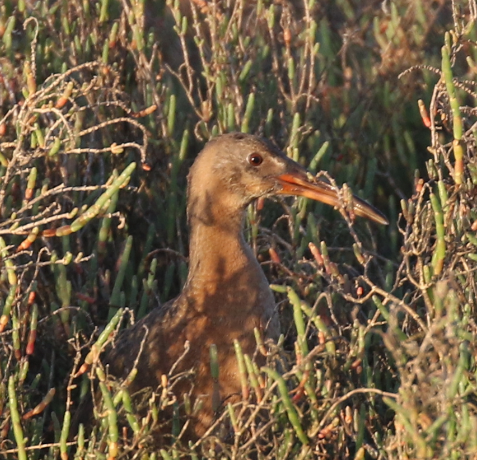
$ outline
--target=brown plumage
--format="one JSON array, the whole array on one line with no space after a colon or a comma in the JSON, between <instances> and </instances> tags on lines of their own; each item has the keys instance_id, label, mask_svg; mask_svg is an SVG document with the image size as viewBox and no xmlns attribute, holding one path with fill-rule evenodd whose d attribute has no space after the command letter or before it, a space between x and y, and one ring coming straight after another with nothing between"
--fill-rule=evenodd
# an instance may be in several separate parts
<instances>
[{"instance_id":1,"label":"brown plumage","mask_svg":"<svg viewBox=\"0 0 477 460\"><path fill-rule=\"evenodd\" d=\"M253 355L256 350L254 328L258 328L265 339L277 339L279 332L279 321L274 300L264 273L244 239L242 232L246 206L256 198L280 194L305 196L335 206L340 205L336 189L321 181L310 181L304 169L281 152L271 143L256 136L234 133L220 136L210 141L196 159L188 177L189 184L187 213L190 230L190 262L188 278L182 292L177 298L154 310L132 327L121 334L106 358L111 374L122 378L128 374L137 358L143 341L143 350L137 361L138 374L131 387L132 392L148 387L157 388L163 374L167 374L184 350L185 341L189 341L190 349L174 371L194 370L193 379L181 381L174 389L180 402L182 393L192 390L193 399L202 398L202 409L191 425L190 435L193 439L202 436L214 421L213 400L230 402L237 398L241 391L233 340L238 339L244 352ZM367 203L354 197L354 213L384 224L388 222L381 214ZM217 345L220 374L218 385L214 385L210 370L209 347L213 344Z\"/></svg>"}]
</instances>

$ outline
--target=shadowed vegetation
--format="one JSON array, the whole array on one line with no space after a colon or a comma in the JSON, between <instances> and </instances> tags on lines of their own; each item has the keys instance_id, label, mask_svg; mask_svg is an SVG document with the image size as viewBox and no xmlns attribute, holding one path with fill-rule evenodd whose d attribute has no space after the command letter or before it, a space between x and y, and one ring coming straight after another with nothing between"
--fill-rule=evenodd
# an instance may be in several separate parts
<instances>
[{"instance_id":1,"label":"shadowed vegetation","mask_svg":"<svg viewBox=\"0 0 477 460\"><path fill-rule=\"evenodd\" d=\"M475 99L477 7L474 0L317 1L225 1L94 0L54 1L4 0L0 5L0 379L0 453L8 459L99 458L181 458L186 452L194 458L272 458L463 459L477 456L476 341L477 175ZM187 396L177 400L171 391L178 380L173 368L160 387L135 397L128 392L134 371L122 382L111 379L101 361L102 353L124 327L178 294L187 276L186 174L195 156L212 136L229 131L249 132L271 138L285 153L315 174L322 170L385 212L391 225L380 227L302 198L257 202L247 209L246 236L276 293L283 333L276 350L281 359L280 374L270 366L260 368L236 346L243 382L242 400L217 412L217 429L193 445L184 440L183 415L197 411ZM99 398L89 427L71 425L78 405L93 390ZM172 414L170 441L157 450L148 436L166 414ZM211 372L220 372L211 349Z\"/></svg>"}]
</instances>

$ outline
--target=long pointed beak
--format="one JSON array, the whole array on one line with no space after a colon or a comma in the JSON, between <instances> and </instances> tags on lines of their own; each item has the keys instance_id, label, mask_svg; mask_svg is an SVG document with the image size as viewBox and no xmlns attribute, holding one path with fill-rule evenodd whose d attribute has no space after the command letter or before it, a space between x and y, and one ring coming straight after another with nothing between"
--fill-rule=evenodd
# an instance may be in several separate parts
<instances>
[{"instance_id":1,"label":"long pointed beak","mask_svg":"<svg viewBox=\"0 0 477 460\"><path fill-rule=\"evenodd\" d=\"M327 204L334 207L342 207L343 205L339 197L337 189L325 182L318 180L315 182L308 181L302 174L296 173L288 173L278 176L277 178L283 190L277 192L278 194L302 196ZM379 211L371 205L357 196L353 195L353 210L356 215L368 218L378 223L385 225L389 224L387 218Z\"/></svg>"}]
</instances>

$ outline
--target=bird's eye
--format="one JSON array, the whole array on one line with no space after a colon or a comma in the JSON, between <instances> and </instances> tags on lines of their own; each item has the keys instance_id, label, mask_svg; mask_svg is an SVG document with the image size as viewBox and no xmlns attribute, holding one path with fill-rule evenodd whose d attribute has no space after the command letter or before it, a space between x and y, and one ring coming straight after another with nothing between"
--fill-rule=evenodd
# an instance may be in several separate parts
<instances>
[{"instance_id":1,"label":"bird's eye","mask_svg":"<svg viewBox=\"0 0 477 460\"><path fill-rule=\"evenodd\" d=\"M253 166L257 166L261 165L263 161L263 157L260 154L256 153L251 153L248 158L248 162Z\"/></svg>"}]
</instances>

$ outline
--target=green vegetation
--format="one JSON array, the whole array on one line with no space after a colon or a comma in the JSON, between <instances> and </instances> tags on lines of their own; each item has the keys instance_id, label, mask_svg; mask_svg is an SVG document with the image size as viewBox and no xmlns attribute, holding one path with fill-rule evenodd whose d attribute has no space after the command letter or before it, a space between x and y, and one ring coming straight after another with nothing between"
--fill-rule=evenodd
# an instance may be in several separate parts
<instances>
[{"instance_id":1,"label":"green vegetation","mask_svg":"<svg viewBox=\"0 0 477 460\"><path fill-rule=\"evenodd\" d=\"M0 5L0 386L0 454L8 459L99 458L179 459L188 451L193 458L465 459L477 457L477 298L476 115L477 36L475 0L443 0L250 2L226 0L222 2L139 0L4 0ZM123 382L111 382L101 364L101 353L123 326L179 292L187 272L186 175L195 155L212 135L235 129L272 138L290 156L315 173L322 170L380 208L392 223L385 229L304 199L277 201L249 207L246 234L277 294L284 336L277 347L282 359L282 373L269 366L261 369L235 345L243 377L243 403L226 406L218 417L234 429L227 443L211 435L190 446L181 442L182 427L175 416L171 434L176 442L157 451L147 443L147 436L167 406L192 415L191 400L174 400L167 377L159 391L138 402L127 390L134 373ZM82 425L74 441L71 421L79 402L91 391L90 378L97 380L104 405L94 410L91 435Z\"/></svg>"}]
</instances>

